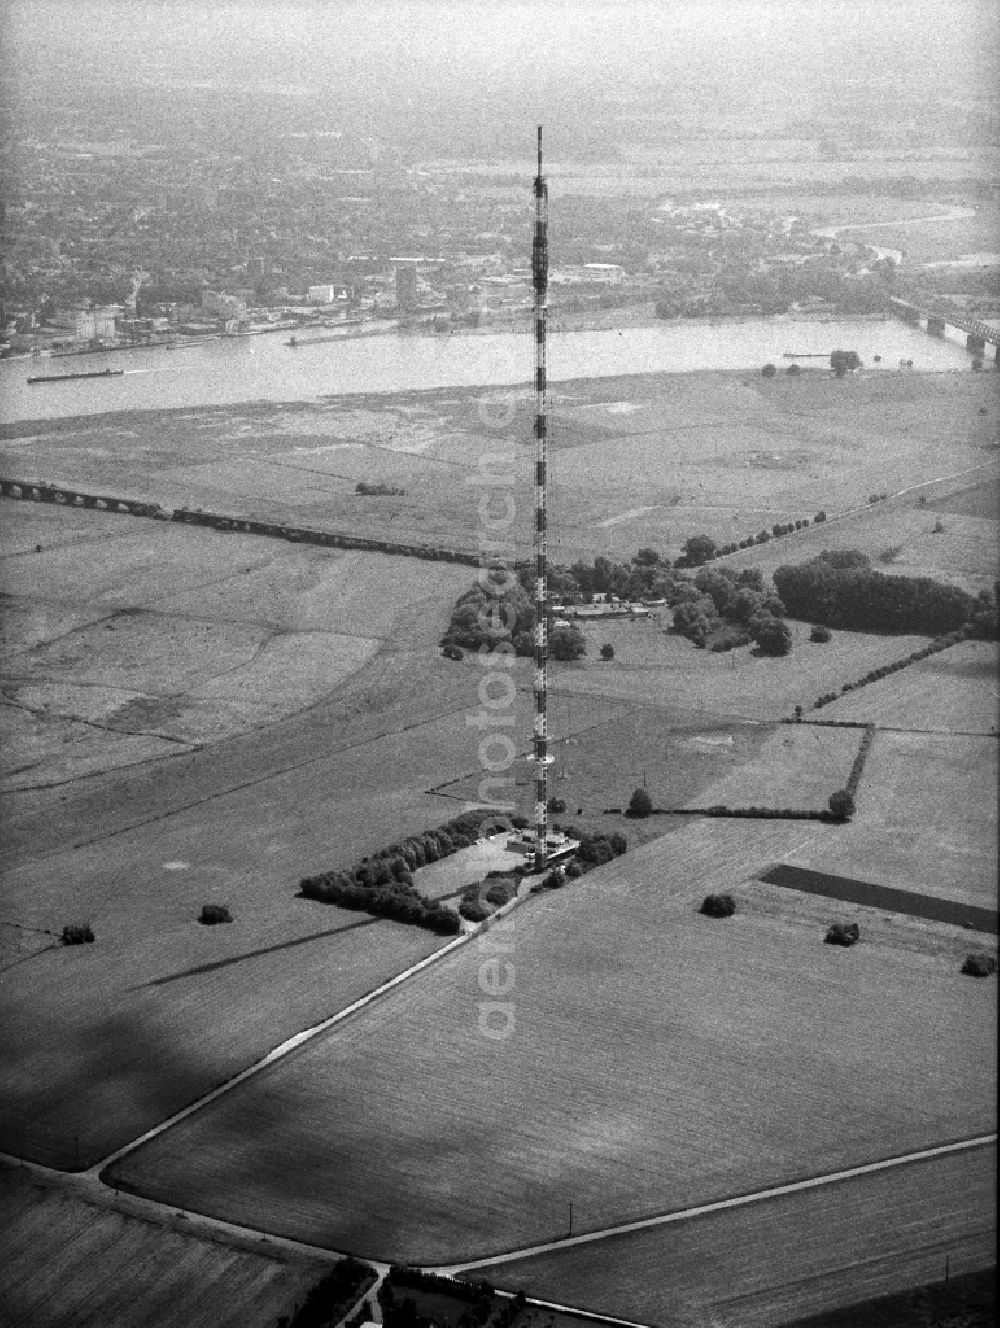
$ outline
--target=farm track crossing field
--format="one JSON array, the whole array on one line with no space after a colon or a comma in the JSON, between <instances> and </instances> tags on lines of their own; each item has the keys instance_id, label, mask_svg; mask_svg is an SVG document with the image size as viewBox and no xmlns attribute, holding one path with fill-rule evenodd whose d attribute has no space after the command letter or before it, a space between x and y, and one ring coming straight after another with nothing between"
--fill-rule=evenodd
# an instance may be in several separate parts
<instances>
[{"instance_id":1,"label":"farm track crossing field","mask_svg":"<svg viewBox=\"0 0 1000 1328\"><path fill-rule=\"evenodd\" d=\"M657 801L819 805L846 776L861 732L774 722L926 641L836 632L830 646L810 646L802 623L789 660L707 655L662 631L663 623L589 623L587 663L552 668L553 787L582 825L626 830L631 852L578 885L528 900L512 914L515 1035L495 1044L479 1033L479 943L117 1164L115 1177L160 1197L357 1250L447 1261L561 1233L572 1200L578 1229L987 1128L993 1120L994 986L958 976L968 938L956 929L861 910L863 944L846 953L821 944L833 904L754 881L755 872L782 861L986 903L994 744L893 747L880 732L851 826L603 818L647 777ZM441 660L437 640L473 569L343 553L108 514L4 502L2 638L13 743L5 746L3 960L0 1088L8 1103L0 1145L66 1168L89 1164L435 947L431 935L296 898L297 881L444 820L477 791L477 663ZM983 495L995 481L997 375L866 373L840 383L827 374L649 376L560 385L552 394L552 559L630 555L646 544L673 556L691 533L731 541L778 522L864 505L870 493L927 487L732 557L733 568L801 561L826 547L864 547L878 567L978 587L992 582L996 530ZM322 528L455 545L476 542L479 458L498 443L477 419L478 392L454 390L302 405L166 412L13 429L5 472ZM903 728L990 730L993 646L968 642L816 712ZM921 1219L905 1199L878 1231L905 1251L923 1242ZM695 914L703 894L724 888L738 895L737 918L715 924ZM787 1249L791 1224L734 1293L753 1297ZM94 924L94 946L45 949L67 921ZM801 1259L828 1296L835 1275L810 1234ZM966 1254L978 1239L950 1198L938 1204ZM529 734L530 665L518 663L517 733ZM206 929L195 920L203 902L227 903L235 922ZM512 432L530 437L532 393L522 391ZM359 497L359 481L405 487L398 498ZM51 1220L53 1235L79 1250L70 1215ZM515 535L529 548L527 497ZM762 1305L786 1304L769 1282Z\"/></svg>"},{"instance_id":2,"label":"farm track crossing field","mask_svg":"<svg viewBox=\"0 0 1000 1328\"><path fill-rule=\"evenodd\" d=\"M417 1262L453 1262L552 1238L564 1232L568 1201L574 1200L575 1229L588 1230L990 1129L995 1111L993 1060L996 1006L989 984L971 982L933 953L914 965L911 954L884 942L843 951L822 944L822 932L748 914L720 923L697 916L697 903L707 891L732 888L803 841L802 824L699 824L655 841L551 895L536 896L512 915L515 1029L505 1040L487 1039L478 1028L480 943L466 948L330 1036L324 1036L111 1167L112 1183L232 1221L254 1218L277 1232L368 1255Z\"/></svg>"},{"instance_id":3,"label":"farm track crossing field","mask_svg":"<svg viewBox=\"0 0 1000 1328\"><path fill-rule=\"evenodd\" d=\"M524 1288L532 1295L648 1323L735 1328L771 1328L829 1308L851 1304L944 1278L946 1256L952 1276L990 1266L995 1262L996 1196L996 1146L919 1164L661 1228L471 1271L501 1288Z\"/></svg>"},{"instance_id":4,"label":"farm track crossing field","mask_svg":"<svg viewBox=\"0 0 1000 1328\"><path fill-rule=\"evenodd\" d=\"M77 730L56 716L42 719L56 744L23 775L44 786L7 794L4 807L3 963L18 963L3 995L0 1139L4 1148L66 1168L90 1163L230 1076L286 1038L341 1007L431 951L440 941L431 934L295 898L299 878L347 864L389 841L448 819L454 804L423 791L441 782L462 762L475 762L476 738L465 727L464 710L475 700L475 678L440 659L435 646L463 574L423 563L407 584L386 576L385 559L334 558L329 565L347 572L317 595L310 554L296 545L282 552L285 573L300 593L235 596L228 608L233 617L278 614L290 628L328 625L338 606L355 631L364 618L366 597L378 599L367 629L383 632L377 655L347 678L326 660L322 700L298 714L137 770L111 770L113 745L89 754L96 773L79 781L59 741ZM122 555L121 585L98 558L88 584L84 565L67 621L71 633L111 594L116 611L152 595L210 581L210 549L172 542L178 532L155 523L95 514L101 540L117 544ZM58 642L62 604L22 597L26 649ZM42 513L42 561L61 519L82 525L80 514L12 504L19 512ZM52 945L66 923L90 922L97 941L77 950ZM141 676L146 666L162 668L125 612L135 652L129 665ZM200 906L214 901L230 908L232 926L202 928ZM241 536L217 541L233 558Z\"/></svg>"},{"instance_id":5,"label":"farm track crossing field","mask_svg":"<svg viewBox=\"0 0 1000 1328\"><path fill-rule=\"evenodd\" d=\"M268 1328L278 1315L289 1313L328 1266L315 1260L251 1249L249 1241L233 1246L132 1217L59 1192L8 1167L0 1173L0 1236L5 1254L0 1273L0 1318L8 1328L111 1328L175 1328Z\"/></svg>"}]
</instances>

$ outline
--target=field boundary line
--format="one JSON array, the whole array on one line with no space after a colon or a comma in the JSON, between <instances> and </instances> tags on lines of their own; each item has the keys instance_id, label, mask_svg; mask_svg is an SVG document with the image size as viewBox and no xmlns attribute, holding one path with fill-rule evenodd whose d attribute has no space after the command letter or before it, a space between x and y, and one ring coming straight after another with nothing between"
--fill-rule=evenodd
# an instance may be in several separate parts
<instances>
[{"instance_id":1,"label":"field boundary line","mask_svg":"<svg viewBox=\"0 0 1000 1328\"><path fill-rule=\"evenodd\" d=\"M996 463L991 460L957 472L952 472L902 488L886 495L885 502L900 498L920 489L943 483L972 474L979 470L994 468ZM844 520L875 509L882 506L882 502L877 503L865 502L835 512L826 513L825 524ZM755 544L742 549L737 548L728 553L718 553L703 566L710 567L712 563L737 556L762 546ZM785 536L773 537L765 543L770 544L774 542L774 538L786 538L790 535L800 535L815 530L817 523L813 517L809 526L788 532ZM766 509L753 509L762 511Z\"/></svg>"},{"instance_id":2,"label":"field boundary line","mask_svg":"<svg viewBox=\"0 0 1000 1328\"><path fill-rule=\"evenodd\" d=\"M68 1172L0 1151L0 1164L39 1177L56 1192L70 1193L82 1202L128 1218L154 1224L168 1231L170 1222L182 1221L185 1225L172 1227L176 1233L196 1239L271 1257L288 1253L315 1258L319 1261L333 1263L347 1257L347 1253L214 1217L105 1184L90 1171ZM388 1270L389 1265L373 1259L364 1259L374 1267Z\"/></svg>"},{"instance_id":3,"label":"field boundary line","mask_svg":"<svg viewBox=\"0 0 1000 1328\"><path fill-rule=\"evenodd\" d=\"M607 1227L573 1236L569 1235L536 1245L454 1264L433 1266L434 1271L454 1276L462 1271L476 1270L595 1243L615 1237L646 1231L716 1213L744 1207L795 1194L955 1153L997 1144L997 1133L993 1132L867 1163L844 1169L778 1185L761 1190Z\"/></svg>"},{"instance_id":4,"label":"field boundary line","mask_svg":"<svg viewBox=\"0 0 1000 1328\"><path fill-rule=\"evenodd\" d=\"M100 1173L113 1164L248 1080L366 1007L475 938L480 933L478 927L460 935L327 1018L296 1033L234 1076L134 1139L83 1170L103 1181Z\"/></svg>"},{"instance_id":5,"label":"field boundary line","mask_svg":"<svg viewBox=\"0 0 1000 1328\"><path fill-rule=\"evenodd\" d=\"M80 849L158 823L215 800L235 794L331 758L329 750L277 767L249 780L229 785L167 810L87 839L73 842L71 848ZM339 748L338 755L429 725L453 715L465 713L467 706L458 705L393 729L388 729ZM287 718L298 719L320 704L309 706ZM252 730L249 734L233 735L238 740L254 735ZM209 746L202 746L194 751L209 751ZM214 748L221 744L210 744Z\"/></svg>"}]
</instances>

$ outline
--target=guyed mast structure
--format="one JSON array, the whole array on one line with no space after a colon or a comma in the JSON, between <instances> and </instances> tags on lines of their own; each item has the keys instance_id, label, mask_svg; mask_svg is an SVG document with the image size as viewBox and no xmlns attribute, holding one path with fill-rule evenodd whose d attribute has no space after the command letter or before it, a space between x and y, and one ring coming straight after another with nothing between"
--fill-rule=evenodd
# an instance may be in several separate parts
<instances>
[{"instance_id":1,"label":"guyed mast structure","mask_svg":"<svg viewBox=\"0 0 1000 1328\"><path fill-rule=\"evenodd\" d=\"M547 711L548 615L547 533L547 462L546 355L548 263L547 236L547 188L542 165L542 129L538 126L538 168L534 183L535 223L532 256L535 340L535 432L534 593L535 617L533 755L535 766L535 839L534 866L537 873L545 870L548 850L548 802L547 789L548 767L552 760L548 748Z\"/></svg>"}]
</instances>

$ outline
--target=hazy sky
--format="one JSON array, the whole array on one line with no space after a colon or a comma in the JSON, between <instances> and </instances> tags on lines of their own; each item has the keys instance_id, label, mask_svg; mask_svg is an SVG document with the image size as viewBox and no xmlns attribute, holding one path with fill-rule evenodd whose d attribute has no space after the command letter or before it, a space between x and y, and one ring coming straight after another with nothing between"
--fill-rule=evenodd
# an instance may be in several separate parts
<instances>
[{"instance_id":1,"label":"hazy sky","mask_svg":"<svg viewBox=\"0 0 1000 1328\"><path fill-rule=\"evenodd\" d=\"M516 111L523 120L580 116L594 97L629 98L651 87L677 109L705 106L750 115L770 109L807 111L842 95L867 96L877 105L880 93L906 82L946 94L993 98L1000 7L992 0L663 0L659 3L477 0L412 0L406 3L335 0L250 0L230 4L161 0L9 0L4 4L3 73L8 93L54 83L173 84L178 94L198 83L258 89L276 97L313 96L340 113L371 106L405 126L408 119L444 113L446 107Z\"/></svg>"}]
</instances>

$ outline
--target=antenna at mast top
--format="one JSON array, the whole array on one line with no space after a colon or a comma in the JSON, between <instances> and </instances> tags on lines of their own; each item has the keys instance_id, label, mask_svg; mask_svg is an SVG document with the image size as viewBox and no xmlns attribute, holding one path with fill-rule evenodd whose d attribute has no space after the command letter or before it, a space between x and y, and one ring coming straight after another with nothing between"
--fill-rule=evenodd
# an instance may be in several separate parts
<instances>
[{"instance_id":1,"label":"antenna at mast top","mask_svg":"<svg viewBox=\"0 0 1000 1328\"><path fill-rule=\"evenodd\" d=\"M538 160L538 172L540 176L542 173L542 126L539 124L537 132Z\"/></svg>"}]
</instances>

